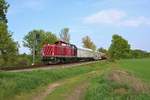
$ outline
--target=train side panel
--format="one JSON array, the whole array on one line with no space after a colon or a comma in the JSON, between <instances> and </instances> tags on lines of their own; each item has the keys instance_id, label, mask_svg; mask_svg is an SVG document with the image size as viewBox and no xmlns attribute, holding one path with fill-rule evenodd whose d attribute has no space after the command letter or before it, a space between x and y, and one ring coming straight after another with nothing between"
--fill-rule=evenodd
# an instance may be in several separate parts
<instances>
[{"instance_id":1,"label":"train side panel","mask_svg":"<svg viewBox=\"0 0 150 100\"><path fill-rule=\"evenodd\" d=\"M86 59L97 60L101 59L101 53L99 52L94 51L90 49L81 48L83 49L79 48L78 47L78 52L77 57L79 58Z\"/></svg>"},{"instance_id":2,"label":"train side panel","mask_svg":"<svg viewBox=\"0 0 150 100\"><path fill-rule=\"evenodd\" d=\"M77 53L77 58L80 60L94 60L93 57L94 59L94 54L92 50L86 49L81 48L83 49L79 48L78 48Z\"/></svg>"},{"instance_id":3,"label":"train side panel","mask_svg":"<svg viewBox=\"0 0 150 100\"><path fill-rule=\"evenodd\" d=\"M77 51L76 47L73 45L59 41L60 42L55 43L57 44L52 45L46 44L48 45L43 46L42 53L42 61L47 63L50 62L63 62L61 63L66 62L74 61L77 55L76 51L77 53Z\"/></svg>"}]
</instances>

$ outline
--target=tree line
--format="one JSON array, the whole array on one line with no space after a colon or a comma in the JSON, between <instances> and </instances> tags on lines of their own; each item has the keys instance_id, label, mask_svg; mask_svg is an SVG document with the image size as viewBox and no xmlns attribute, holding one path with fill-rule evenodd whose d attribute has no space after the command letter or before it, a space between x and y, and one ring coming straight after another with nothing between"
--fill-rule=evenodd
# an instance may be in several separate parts
<instances>
[{"instance_id":1,"label":"tree line","mask_svg":"<svg viewBox=\"0 0 150 100\"><path fill-rule=\"evenodd\" d=\"M116 34L112 36L112 40L111 42L112 42L108 50L108 52L111 58L117 59L126 58L141 58L150 57L150 52L149 52L142 50L137 49L135 50L131 49L131 46L126 39L125 39L121 36Z\"/></svg>"},{"instance_id":2,"label":"tree line","mask_svg":"<svg viewBox=\"0 0 150 100\"><path fill-rule=\"evenodd\" d=\"M9 4L4 0L0 0L0 66L18 66L23 65L25 66L30 65L32 60L31 56L34 52L35 53L37 60L36 62L40 62L40 53L41 49L44 44L53 44L57 41L60 40L65 42L70 43L71 37L69 33L69 28L63 28L60 32L58 38L55 33L37 29L32 30L25 35L23 39L23 46L29 48L29 49L31 53L27 55L28 54L19 54L19 43L12 38L12 32L8 30L8 21L6 16L9 6ZM135 58L150 57L150 53L142 50L132 50L130 45L127 40L122 37L122 36L116 34L112 36L112 39L110 47L107 50L103 48L97 48L95 44L90 37L91 36L86 36L82 38L83 47L86 48L92 49L93 51L97 51L105 53L109 58L117 59L126 58Z\"/></svg>"}]
</instances>

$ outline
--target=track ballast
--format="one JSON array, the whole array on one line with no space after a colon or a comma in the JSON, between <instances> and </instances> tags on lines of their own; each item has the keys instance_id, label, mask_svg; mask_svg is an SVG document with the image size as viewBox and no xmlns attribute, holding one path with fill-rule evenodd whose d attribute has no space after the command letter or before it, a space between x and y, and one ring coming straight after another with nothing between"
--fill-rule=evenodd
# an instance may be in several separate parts
<instances>
[{"instance_id":1,"label":"track ballast","mask_svg":"<svg viewBox=\"0 0 150 100\"><path fill-rule=\"evenodd\" d=\"M47 69L60 68L71 67L81 65L93 63L98 61L87 61L89 62L85 61L87 62L83 61L85 62L76 62L72 63L60 64L52 64L46 65L40 64L32 66L18 67L4 67L0 68L1 71L18 71L16 72L23 71L29 71L41 69Z\"/></svg>"}]
</instances>

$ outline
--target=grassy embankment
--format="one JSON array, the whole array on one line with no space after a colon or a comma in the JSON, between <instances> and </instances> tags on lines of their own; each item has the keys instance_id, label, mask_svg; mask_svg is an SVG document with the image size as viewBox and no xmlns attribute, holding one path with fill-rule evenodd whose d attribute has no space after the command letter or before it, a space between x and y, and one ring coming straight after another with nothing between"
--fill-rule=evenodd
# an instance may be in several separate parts
<instances>
[{"instance_id":1,"label":"grassy embankment","mask_svg":"<svg viewBox=\"0 0 150 100\"><path fill-rule=\"evenodd\" d=\"M90 71L90 72L79 75L77 75L74 77L72 77L68 79L63 81L63 84L55 89L51 94L47 95L46 99L44 100L61 100L59 99L64 100L83 100L85 95L85 92L89 85L90 80L94 78L95 77L100 76L103 72L104 74L104 71L108 69L108 64L103 66L98 66L102 68L100 69L98 69L94 71Z\"/></svg>"},{"instance_id":2,"label":"grassy embankment","mask_svg":"<svg viewBox=\"0 0 150 100\"><path fill-rule=\"evenodd\" d=\"M12 98L26 100L32 98L37 95L42 95L41 92L44 93L44 90L52 83L56 83L60 85L57 87L52 91L47 94L44 98L44 99L49 100L75 100L79 99L84 100L113 100L111 99L118 100L149 100L150 98L149 86L150 78L150 59L131 59L129 60L121 60L114 63L103 62L92 64L70 68L60 69L56 69L45 71L36 71L30 72L16 73L0 72L0 99L4 100L4 98L7 100L9 99L12 100ZM83 98L75 98L78 97L80 96Z\"/></svg>"},{"instance_id":3,"label":"grassy embankment","mask_svg":"<svg viewBox=\"0 0 150 100\"><path fill-rule=\"evenodd\" d=\"M142 80L150 82L150 59L130 59L128 60L122 60L118 61L118 63L120 66L122 68L128 71L129 71L134 74L138 76L136 77L140 77Z\"/></svg>"},{"instance_id":4,"label":"grassy embankment","mask_svg":"<svg viewBox=\"0 0 150 100\"><path fill-rule=\"evenodd\" d=\"M150 59L130 59L128 60L121 60L111 64L112 65L111 69L113 69L108 71L103 75L98 77L93 78L90 83L91 83L86 93L85 100L124 100L149 100L150 98L150 90L149 92L150 80Z\"/></svg>"},{"instance_id":5,"label":"grassy embankment","mask_svg":"<svg viewBox=\"0 0 150 100\"><path fill-rule=\"evenodd\" d=\"M43 70L28 72L19 72L15 73L11 72L0 72L0 100L11 100L19 97L19 98L23 96L29 96L25 94L29 94L32 93L36 91L41 88L39 87L44 87L53 82L60 80L66 79L74 76L84 74L93 71L101 69L105 67L106 67L107 64L104 62L99 63L91 64L79 66L71 68L53 69L54 70L41 71Z\"/></svg>"}]
</instances>

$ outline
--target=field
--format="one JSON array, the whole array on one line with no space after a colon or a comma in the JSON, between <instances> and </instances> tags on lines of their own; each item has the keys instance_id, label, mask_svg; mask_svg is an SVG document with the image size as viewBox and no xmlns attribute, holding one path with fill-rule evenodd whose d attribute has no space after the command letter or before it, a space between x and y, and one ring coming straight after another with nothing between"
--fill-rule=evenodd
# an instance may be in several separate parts
<instances>
[{"instance_id":1,"label":"field","mask_svg":"<svg viewBox=\"0 0 150 100\"><path fill-rule=\"evenodd\" d=\"M143 80L148 81L150 82L150 59L131 59L129 60L121 60L118 62L120 65L120 67L125 69L135 74Z\"/></svg>"},{"instance_id":2,"label":"field","mask_svg":"<svg viewBox=\"0 0 150 100\"><path fill-rule=\"evenodd\" d=\"M150 93L149 89L150 81L150 73L149 75L150 69L150 59L132 59L128 60L121 60L110 64L111 70L108 71L104 74L98 77L96 77L91 80L91 84L86 93L85 100L124 100L149 100L150 98Z\"/></svg>"},{"instance_id":3,"label":"field","mask_svg":"<svg viewBox=\"0 0 150 100\"><path fill-rule=\"evenodd\" d=\"M150 98L150 93L149 89L150 81L150 59L131 59L127 60L121 60L114 62L103 61L91 64L90 64L68 68L55 69L44 71L40 70L28 72L0 72L0 100L112 100L110 99L119 100L149 100Z\"/></svg>"}]
</instances>

